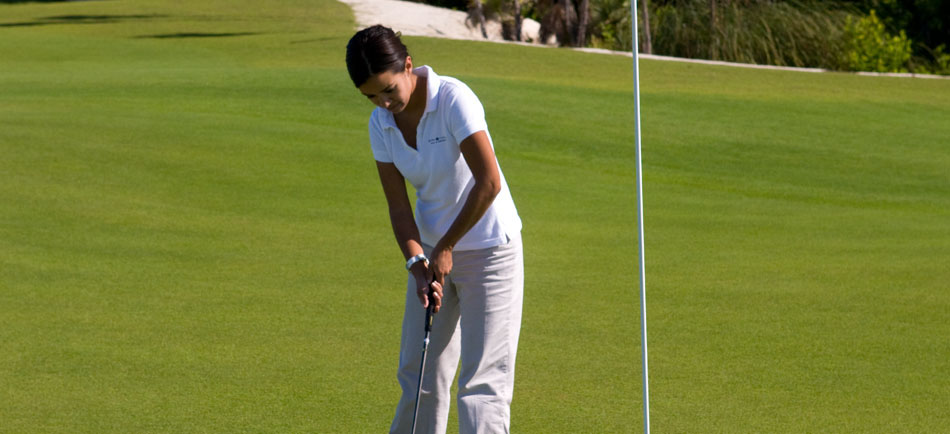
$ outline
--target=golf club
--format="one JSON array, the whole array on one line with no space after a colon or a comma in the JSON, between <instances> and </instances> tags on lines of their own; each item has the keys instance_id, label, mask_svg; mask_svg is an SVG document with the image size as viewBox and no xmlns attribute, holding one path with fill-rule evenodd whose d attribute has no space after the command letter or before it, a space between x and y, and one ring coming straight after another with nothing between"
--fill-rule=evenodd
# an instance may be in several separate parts
<instances>
[{"instance_id":1,"label":"golf club","mask_svg":"<svg viewBox=\"0 0 950 434\"><path fill-rule=\"evenodd\" d=\"M423 352L419 372L413 419L412 426L412 434L415 434L416 430L416 421L418 414L421 394L421 390L423 379L423 375L426 358L427 350L432 323L432 318L433 300L431 296L433 291L431 283L429 287L428 301L429 301L425 316L425 332L423 344Z\"/></svg>"}]
</instances>

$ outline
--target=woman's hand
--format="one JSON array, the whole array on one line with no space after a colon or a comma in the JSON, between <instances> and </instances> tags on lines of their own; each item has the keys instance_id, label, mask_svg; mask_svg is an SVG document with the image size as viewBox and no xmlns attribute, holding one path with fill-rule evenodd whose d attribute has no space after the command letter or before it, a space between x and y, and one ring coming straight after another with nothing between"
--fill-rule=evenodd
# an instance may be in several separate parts
<instances>
[{"instance_id":1,"label":"woman's hand","mask_svg":"<svg viewBox=\"0 0 950 434\"><path fill-rule=\"evenodd\" d=\"M443 293L442 284L435 280L432 270L420 261L413 265L411 269L417 286L416 291L420 302L424 308L428 308L429 299L433 304L433 313L437 313L440 309L442 302L442 297Z\"/></svg>"},{"instance_id":2,"label":"woman's hand","mask_svg":"<svg viewBox=\"0 0 950 434\"><path fill-rule=\"evenodd\" d=\"M445 276L451 272L453 265L452 248L448 247L445 247L440 243L433 249L429 267L432 273L434 280L439 283L440 287L444 285Z\"/></svg>"},{"instance_id":3,"label":"woman's hand","mask_svg":"<svg viewBox=\"0 0 950 434\"><path fill-rule=\"evenodd\" d=\"M433 251L428 266L413 267L415 277L417 284L417 294L423 307L428 307L427 296L431 290L431 298L433 301L433 312L437 313L441 306L442 302L445 277L452 269L452 252L450 248L441 247L441 245L437 245ZM424 285L419 282L425 282Z\"/></svg>"}]
</instances>

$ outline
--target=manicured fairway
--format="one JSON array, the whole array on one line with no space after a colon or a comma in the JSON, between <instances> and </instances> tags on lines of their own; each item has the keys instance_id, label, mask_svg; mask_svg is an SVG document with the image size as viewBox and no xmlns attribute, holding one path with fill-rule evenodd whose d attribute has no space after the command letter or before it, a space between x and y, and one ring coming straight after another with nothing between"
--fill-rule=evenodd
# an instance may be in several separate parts
<instances>
[{"instance_id":1,"label":"manicured fairway","mask_svg":"<svg viewBox=\"0 0 950 434\"><path fill-rule=\"evenodd\" d=\"M405 278L367 142L366 121L372 105L351 86L343 64L344 46L355 25L348 7L330 0L214 1L133 0L0 4L0 433L386 432L398 394L395 374ZM642 87L652 418L654 432L941 432L950 423L950 81L750 70L642 60ZM406 38L415 60L468 82L484 103L498 155L525 225L527 286L512 430L518 433L634 433L642 430L630 58L498 44Z\"/></svg>"}]
</instances>

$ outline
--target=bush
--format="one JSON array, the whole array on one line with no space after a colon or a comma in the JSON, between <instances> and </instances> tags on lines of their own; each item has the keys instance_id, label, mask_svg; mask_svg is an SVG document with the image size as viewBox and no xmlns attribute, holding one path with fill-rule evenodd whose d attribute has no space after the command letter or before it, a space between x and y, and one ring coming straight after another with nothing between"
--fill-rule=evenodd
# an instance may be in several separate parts
<instances>
[{"instance_id":1,"label":"bush","mask_svg":"<svg viewBox=\"0 0 950 434\"><path fill-rule=\"evenodd\" d=\"M883 23L877 16L873 9L869 15L855 21L849 17L845 26L844 35L845 44L844 65L847 69L855 71L888 72L907 72L907 65L911 58L912 50L910 41L903 30L896 36L892 36L887 32Z\"/></svg>"},{"instance_id":2,"label":"bush","mask_svg":"<svg viewBox=\"0 0 950 434\"><path fill-rule=\"evenodd\" d=\"M630 0L594 0L590 2L591 12L591 45L597 48L603 48L622 51L632 51L632 23L630 11Z\"/></svg>"},{"instance_id":3,"label":"bush","mask_svg":"<svg viewBox=\"0 0 950 434\"><path fill-rule=\"evenodd\" d=\"M931 49L922 44L917 44L928 56L913 56L908 63L911 72L923 74L929 74L950 75L950 54L946 53L946 45L941 44L935 49Z\"/></svg>"},{"instance_id":4,"label":"bush","mask_svg":"<svg viewBox=\"0 0 950 434\"><path fill-rule=\"evenodd\" d=\"M832 2L812 2L798 1L778 2L762 0L752 0L740 2L717 2L714 21L708 0L678 0L655 8L651 23L654 53L675 56L760 64L835 69L840 68L843 29L847 19L854 13Z\"/></svg>"},{"instance_id":5,"label":"bush","mask_svg":"<svg viewBox=\"0 0 950 434\"><path fill-rule=\"evenodd\" d=\"M934 51L935 62L936 70L935 72L939 74L950 75L950 53L945 53L944 51L946 47L945 45L939 45Z\"/></svg>"}]
</instances>

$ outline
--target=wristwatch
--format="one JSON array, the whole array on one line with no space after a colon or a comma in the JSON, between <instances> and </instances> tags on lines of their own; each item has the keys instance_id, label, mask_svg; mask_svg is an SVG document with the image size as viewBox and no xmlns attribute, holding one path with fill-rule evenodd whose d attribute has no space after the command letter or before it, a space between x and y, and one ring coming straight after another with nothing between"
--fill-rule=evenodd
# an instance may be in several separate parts
<instances>
[{"instance_id":1,"label":"wristwatch","mask_svg":"<svg viewBox=\"0 0 950 434\"><path fill-rule=\"evenodd\" d=\"M425 265L429 266L428 265L429 261L425 254L419 254L415 256L414 256L407 261L406 266L406 270L410 270L411 266L420 261L424 261Z\"/></svg>"}]
</instances>

